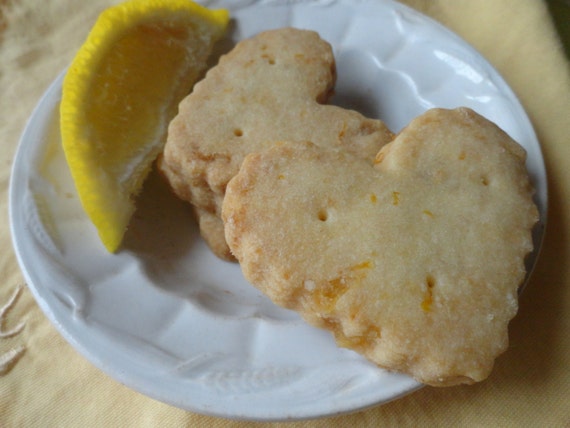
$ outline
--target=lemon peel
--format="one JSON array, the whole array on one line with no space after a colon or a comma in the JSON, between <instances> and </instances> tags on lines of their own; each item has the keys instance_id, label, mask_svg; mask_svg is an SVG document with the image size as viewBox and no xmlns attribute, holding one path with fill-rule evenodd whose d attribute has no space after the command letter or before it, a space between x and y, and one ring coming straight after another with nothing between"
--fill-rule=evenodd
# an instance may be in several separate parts
<instances>
[{"instance_id":1,"label":"lemon peel","mask_svg":"<svg viewBox=\"0 0 570 428\"><path fill-rule=\"evenodd\" d=\"M153 162L162 150L169 121L176 113L178 104L189 92L204 70L214 45L224 35L229 19L229 12L223 9L211 10L187 0L130 0L107 9L100 15L84 43L79 49L64 78L60 108L60 121L62 144L66 159L83 208L98 231L101 240L108 251L115 252L119 247L135 209L135 199L152 167Z\"/></svg>"}]
</instances>

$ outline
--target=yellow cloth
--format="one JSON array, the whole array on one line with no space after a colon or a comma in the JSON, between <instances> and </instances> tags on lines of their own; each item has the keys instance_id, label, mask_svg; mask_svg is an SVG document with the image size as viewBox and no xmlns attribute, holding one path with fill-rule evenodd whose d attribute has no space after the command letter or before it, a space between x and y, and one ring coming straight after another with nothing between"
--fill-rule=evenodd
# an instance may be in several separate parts
<instances>
[{"instance_id":1,"label":"yellow cloth","mask_svg":"<svg viewBox=\"0 0 570 428\"><path fill-rule=\"evenodd\" d=\"M546 4L538 0L405 0L408 4L445 24L477 48L503 75L519 97L532 120L542 145L549 177L550 202L547 233L542 254L531 282L521 299L519 313L510 326L511 347L498 359L491 377L480 384L440 389L427 387L396 401L351 415L293 423L298 427L373 426L570 426L570 200L570 69ZM155 401L125 387L96 369L63 340L39 309L26 287L12 251L8 219L7 198L10 169L21 132L33 108L48 85L69 62L100 11L114 2L110 0L75 1L71 0L13 0L0 2L0 160L4 167L0 173L0 246L0 308L14 300L3 312L0 327L6 337L0 338L0 427L71 426L243 427L253 425L249 422L227 420L193 414Z\"/></svg>"}]
</instances>

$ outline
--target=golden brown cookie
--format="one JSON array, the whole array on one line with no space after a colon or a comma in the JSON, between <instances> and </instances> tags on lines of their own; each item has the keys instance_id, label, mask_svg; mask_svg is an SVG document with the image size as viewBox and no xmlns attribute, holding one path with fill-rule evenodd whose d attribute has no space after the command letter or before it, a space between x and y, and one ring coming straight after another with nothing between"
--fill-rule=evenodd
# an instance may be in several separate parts
<instances>
[{"instance_id":1,"label":"golden brown cookie","mask_svg":"<svg viewBox=\"0 0 570 428\"><path fill-rule=\"evenodd\" d=\"M178 115L170 124L167 142L160 166L177 195L195 206L202 234L214 252L223 259L230 259L231 255L225 241L222 222L220 218L222 201L227 183L238 171L246 154L264 149L278 141L302 141L309 140L318 145L340 147L372 162L377 151L394 136L381 121L368 119L356 112L325 104L332 92L335 80L335 64L331 46L312 31L285 28L266 32L238 43L232 51L221 58L219 64L208 72L204 80L197 84L191 94L181 103Z\"/></svg>"},{"instance_id":2,"label":"golden brown cookie","mask_svg":"<svg viewBox=\"0 0 570 428\"><path fill-rule=\"evenodd\" d=\"M241 265L246 278L279 305L296 310L310 323L333 331L339 345L358 351L382 368L407 373L423 383L440 386L480 381L489 375L495 358L508 347L508 324L517 311L517 289L525 277L525 257L532 249L531 231L538 218L525 165L526 152L495 125L470 110L463 108L454 110L434 109L419 117L379 152L374 165L345 151L319 147L309 143L284 143L266 151L247 156L238 175L229 183L223 206L227 242Z\"/></svg>"}]
</instances>

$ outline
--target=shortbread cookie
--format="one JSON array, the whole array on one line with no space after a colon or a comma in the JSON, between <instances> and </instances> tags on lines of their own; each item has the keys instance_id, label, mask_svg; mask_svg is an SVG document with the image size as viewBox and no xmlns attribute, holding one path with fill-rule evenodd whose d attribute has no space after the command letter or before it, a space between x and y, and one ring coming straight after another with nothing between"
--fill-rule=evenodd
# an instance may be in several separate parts
<instances>
[{"instance_id":1,"label":"shortbread cookie","mask_svg":"<svg viewBox=\"0 0 570 428\"><path fill-rule=\"evenodd\" d=\"M269 150L247 156L238 175L229 183L223 206L227 242L239 261L246 278L279 305L296 310L310 323L331 330L340 346L356 350L381 367L409 374L422 383L439 386L482 381L491 371L495 358L508 347L508 324L517 311L517 289L525 277L525 257L532 249L531 230L538 216L525 166L526 151L495 125L470 110L463 108L455 110L434 109L418 117L378 154L375 166L349 152L319 147L309 143L284 143Z\"/></svg>"},{"instance_id":2,"label":"shortbread cookie","mask_svg":"<svg viewBox=\"0 0 570 428\"><path fill-rule=\"evenodd\" d=\"M220 218L221 206L227 183L237 172L245 155L268 147L277 141L302 141L309 140L318 145L340 147L372 162L379 149L394 136L381 121L368 119L356 112L325 104L331 93L335 80L335 63L331 47L314 32L288 28L265 32L241 42L214 67L181 104L178 115L170 124L167 142L160 165L177 195L195 206L202 234L214 252L223 259L231 258L223 233L223 224Z\"/></svg>"}]
</instances>

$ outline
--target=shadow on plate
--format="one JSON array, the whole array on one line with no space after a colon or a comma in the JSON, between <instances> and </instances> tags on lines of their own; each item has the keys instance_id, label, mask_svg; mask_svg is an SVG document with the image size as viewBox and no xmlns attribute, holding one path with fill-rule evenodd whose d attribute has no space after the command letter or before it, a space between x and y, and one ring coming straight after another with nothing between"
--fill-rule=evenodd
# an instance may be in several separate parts
<instances>
[{"instance_id":1,"label":"shadow on plate","mask_svg":"<svg viewBox=\"0 0 570 428\"><path fill-rule=\"evenodd\" d=\"M155 169L149 176L137 202L137 210L131 221L123 246L124 250L134 254L141 263L144 272L154 286L166 292L191 303L198 308L214 315L235 318L255 317L280 322L299 321L298 316L291 311L275 306L270 300L245 280L237 263L222 261L211 252L200 235L191 206L174 195L164 178Z\"/></svg>"}]
</instances>

